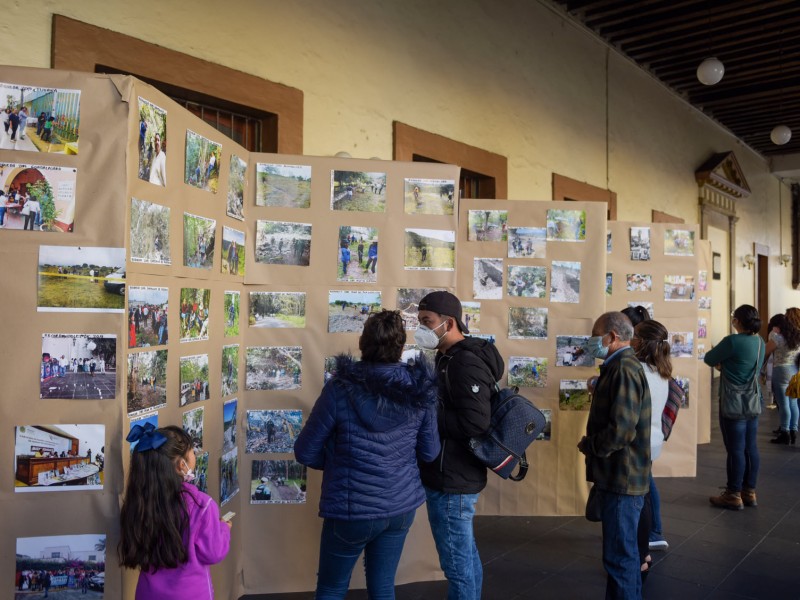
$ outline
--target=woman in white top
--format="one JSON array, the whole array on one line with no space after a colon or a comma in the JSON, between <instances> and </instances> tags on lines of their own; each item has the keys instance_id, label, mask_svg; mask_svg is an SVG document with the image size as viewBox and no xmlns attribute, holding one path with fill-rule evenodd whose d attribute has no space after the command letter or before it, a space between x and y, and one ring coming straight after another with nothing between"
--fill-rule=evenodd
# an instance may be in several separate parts
<instances>
[{"instance_id":1,"label":"woman in white top","mask_svg":"<svg viewBox=\"0 0 800 600\"><path fill-rule=\"evenodd\" d=\"M768 325L769 334L765 352L765 365L768 358L773 355L773 365L771 385L774 401L778 405L780 420L780 427L777 432L778 436L770 441L776 444L795 444L798 427L798 400L794 398L787 398L785 393L789 380L798 370L795 364L797 358L800 353L800 308L789 308L785 315L780 314L773 316Z\"/></svg>"}]
</instances>

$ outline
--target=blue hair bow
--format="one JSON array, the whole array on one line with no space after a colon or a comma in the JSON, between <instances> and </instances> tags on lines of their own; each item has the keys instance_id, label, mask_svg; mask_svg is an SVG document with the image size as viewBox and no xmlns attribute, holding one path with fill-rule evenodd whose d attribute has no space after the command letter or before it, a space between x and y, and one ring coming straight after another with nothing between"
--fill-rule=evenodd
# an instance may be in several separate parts
<instances>
[{"instance_id":1,"label":"blue hair bow","mask_svg":"<svg viewBox=\"0 0 800 600\"><path fill-rule=\"evenodd\" d=\"M167 442L167 438L156 430L155 426L151 423L147 423L143 426L139 425L134 425L126 438L127 441L131 443L138 442L134 450L140 452L156 449Z\"/></svg>"}]
</instances>

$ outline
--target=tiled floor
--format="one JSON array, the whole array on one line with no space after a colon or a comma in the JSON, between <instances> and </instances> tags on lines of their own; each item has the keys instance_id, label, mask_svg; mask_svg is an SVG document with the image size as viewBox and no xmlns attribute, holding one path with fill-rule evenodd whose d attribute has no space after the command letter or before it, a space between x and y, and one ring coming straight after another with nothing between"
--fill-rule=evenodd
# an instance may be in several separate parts
<instances>
[{"instance_id":1,"label":"tiled floor","mask_svg":"<svg viewBox=\"0 0 800 600\"><path fill-rule=\"evenodd\" d=\"M768 443L778 422L777 410L766 410L761 419L759 437L761 464L758 488L759 507L737 512L711 508L707 500L725 481L725 456L717 426L712 426L712 443L698 447L697 478L666 478L657 480L662 500L662 517L665 536L670 545L669 551L653 553L654 566L643 592L647 600L671 599L688 600L800 599L800 446L780 446ZM484 564L483 600L603 598L605 577L601 562L601 536L599 524L586 522L582 517L477 517L475 522L478 545ZM398 600L437 600L446 598L446 582L421 582L397 587ZM311 600L314 593L247 595L245 600ZM363 589L348 593L347 599L360 600L368 598Z\"/></svg>"}]
</instances>

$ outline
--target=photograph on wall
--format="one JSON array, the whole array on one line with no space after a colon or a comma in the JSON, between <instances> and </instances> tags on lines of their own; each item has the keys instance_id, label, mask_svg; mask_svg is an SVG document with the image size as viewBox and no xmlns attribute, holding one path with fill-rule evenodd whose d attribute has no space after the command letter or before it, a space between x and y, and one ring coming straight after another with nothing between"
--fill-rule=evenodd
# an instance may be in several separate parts
<instances>
[{"instance_id":1,"label":"photograph on wall","mask_svg":"<svg viewBox=\"0 0 800 600\"><path fill-rule=\"evenodd\" d=\"M559 410L575 410L588 411L591 404L590 396L588 390L587 382L584 378L579 380L561 380L559 387Z\"/></svg>"},{"instance_id":2,"label":"photograph on wall","mask_svg":"<svg viewBox=\"0 0 800 600\"><path fill-rule=\"evenodd\" d=\"M693 356L694 342L694 332L669 332L668 338L670 345L670 355L674 358L690 358Z\"/></svg>"},{"instance_id":3,"label":"photograph on wall","mask_svg":"<svg viewBox=\"0 0 800 600\"><path fill-rule=\"evenodd\" d=\"M552 409L542 409L541 411L545 417L546 423L543 431L539 433L535 440L540 441L550 441L552 436Z\"/></svg>"},{"instance_id":4,"label":"photograph on wall","mask_svg":"<svg viewBox=\"0 0 800 600\"><path fill-rule=\"evenodd\" d=\"M197 451L203 448L204 424L204 407L198 407L182 413L182 426L184 431L188 434L192 441L192 448Z\"/></svg>"},{"instance_id":5,"label":"photograph on wall","mask_svg":"<svg viewBox=\"0 0 800 600\"><path fill-rule=\"evenodd\" d=\"M474 334L470 334L469 337L473 337L479 339L483 339L493 344L496 342L496 337L494 334L484 333L476 333Z\"/></svg>"},{"instance_id":6,"label":"photograph on wall","mask_svg":"<svg viewBox=\"0 0 800 600\"><path fill-rule=\"evenodd\" d=\"M550 302L579 303L580 301L581 262L559 261L553 261L551 268L551 277Z\"/></svg>"},{"instance_id":7,"label":"photograph on wall","mask_svg":"<svg viewBox=\"0 0 800 600\"><path fill-rule=\"evenodd\" d=\"M612 232L609 230L607 230L606 245L606 250L607 254L611 254L612 252Z\"/></svg>"},{"instance_id":8,"label":"photograph on wall","mask_svg":"<svg viewBox=\"0 0 800 600\"><path fill-rule=\"evenodd\" d=\"M654 306L653 302L628 302L627 305L629 307L633 307L640 306L647 310L650 319L654 319Z\"/></svg>"},{"instance_id":9,"label":"photograph on wall","mask_svg":"<svg viewBox=\"0 0 800 600\"><path fill-rule=\"evenodd\" d=\"M199 288L181 288L180 297L180 342L188 342L208 339L208 330L210 306L211 290Z\"/></svg>"},{"instance_id":10,"label":"photograph on wall","mask_svg":"<svg viewBox=\"0 0 800 600\"><path fill-rule=\"evenodd\" d=\"M415 330L419 324L418 317L418 306L421 299L430 293L436 291L444 291L444 288L397 288L396 309L400 311L405 323L406 330Z\"/></svg>"},{"instance_id":11,"label":"photograph on wall","mask_svg":"<svg viewBox=\"0 0 800 600\"><path fill-rule=\"evenodd\" d=\"M507 230L508 210L468 210L468 232L467 237L468 241L507 241Z\"/></svg>"},{"instance_id":12,"label":"photograph on wall","mask_svg":"<svg viewBox=\"0 0 800 600\"><path fill-rule=\"evenodd\" d=\"M159 427L158 412L153 412L137 416L130 415L130 424L127 432L123 431L123 435L127 436L130 431L137 425L141 427L145 427L149 424L157 429ZM130 443L130 452L132 453L138 444L138 440ZM126 443L128 443L126 439Z\"/></svg>"},{"instance_id":13,"label":"photograph on wall","mask_svg":"<svg viewBox=\"0 0 800 600\"><path fill-rule=\"evenodd\" d=\"M0 95L4 100L3 108L8 110L4 122L7 126L6 130L0 133L0 149L73 155L78 155L80 120L80 90L61 88L36 87L17 83L4 83L0 84Z\"/></svg>"},{"instance_id":14,"label":"photograph on wall","mask_svg":"<svg viewBox=\"0 0 800 600\"><path fill-rule=\"evenodd\" d=\"M292 453L295 441L303 425L302 410L247 410L246 415L246 453Z\"/></svg>"},{"instance_id":15,"label":"photograph on wall","mask_svg":"<svg viewBox=\"0 0 800 600\"><path fill-rule=\"evenodd\" d=\"M208 356L207 354L180 357L180 406L185 406L189 404L210 399Z\"/></svg>"},{"instance_id":16,"label":"photograph on wall","mask_svg":"<svg viewBox=\"0 0 800 600\"><path fill-rule=\"evenodd\" d=\"M611 296L613 292L613 273L608 272L606 273L605 288L605 296Z\"/></svg>"},{"instance_id":17,"label":"photograph on wall","mask_svg":"<svg viewBox=\"0 0 800 600\"><path fill-rule=\"evenodd\" d=\"M224 331L224 337L233 337L239 335L240 291L224 291L224 298L223 315L225 324Z\"/></svg>"},{"instance_id":18,"label":"photograph on wall","mask_svg":"<svg viewBox=\"0 0 800 600\"><path fill-rule=\"evenodd\" d=\"M249 315L248 322L250 327L265 328L302 328L306 326L306 293L302 292L249 292Z\"/></svg>"},{"instance_id":19,"label":"photograph on wall","mask_svg":"<svg viewBox=\"0 0 800 600\"><path fill-rule=\"evenodd\" d=\"M155 410L166 405L167 350L160 350L127 354L127 414L131 416L140 414L146 411Z\"/></svg>"},{"instance_id":20,"label":"photograph on wall","mask_svg":"<svg viewBox=\"0 0 800 600\"><path fill-rule=\"evenodd\" d=\"M684 301L686 302L694 300L694 276L667 275L664 279L664 297L665 301Z\"/></svg>"},{"instance_id":21,"label":"photograph on wall","mask_svg":"<svg viewBox=\"0 0 800 600\"><path fill-rule=\"evenodd\" d=\"M690 381L688 377L675 376L674 378L683 391L684 393L684 399L681 404L681 408L685 408L689 407L690 399Z\"/></svg>"},{"instance_id":22,"label":"photograph on wall","mask_svg":"<svg viewBox=\"0 0 800 600\"><path fill-rule=\"evenodd\" d=\"M543 266L532 266L508 265L507 278L507 292L509 296L513 296L531 298L544 298L547 287L547 268Z\"/></svg>"},{"instance_id":23,"label":"photograph on wall","mask_svg":"<svg viewBox=\"0 0 800 600\"><path fill-rule=\"evenodd\" d=\"M238 453L238 448L234 448L221 456L220 463L220 506L224 506L234 496L239 492Z\"/></svg>"},{"instance_id":24,"label":"photograph on wall","mask_svg":"<svg viewBox=\"0 0 800 600\"><path fill-rule=\"evenodd\" d=\"M15 427L15 492L75 491L102 490L104 481L105 425L95 424L57 424L53 425L22 425Z\"/></svg>"},{"instance_id":25,"label":"photograph on wall","mask_svg":"<svg viewBox=\"0 0 800 600\"><path fill-rule=\"evenodd\" d=\"M116 389L116 358L117 336L108 334L74 334L46 333L42 336L42 350L40 370L40 398L69 399L115 399Z\"/></svg>"},{"instance_id":26,"label":"photograph on wall","mask_svg":"<svg viewBox=\"0 0 800 600\"><path fill-rule=\"evenodd\" d=\"M238 393L239 344L232 345L227 345L222 347L221 376L221 396L226 396Z\"/></svg>"},{"instance_id":27,"label":"photograph on wall","mask_svg":"<svg viewBox=\"0 0 800 600\"><path fill-rule=\"evenodd\" d=\"M371 313L380 311L382 307L381 291L344 291L330 290L329 294L328 311L328 333L334 333L361 332L364 324Z\"/></svg>"},{"instance_id":28,"label":"photograph on wall","mask_svg":"<svg viewBox=\"0 0 800 600\"><path fill-rule=\"evenodd\" d=\"M651 248L650 243L650 227L630 227L630 257L632 261L649 261Z\"/></svg>"},{"instance_id":29,"label":"photograph on wall","mask_svg":"<svg viewBox=\"0 0 800 600\"><path fill-rule=\"evenodd\" d=\"M115 248L79 246L49 246L41 245L39 249L37 311L42 312L106 312L119 313L124 312L125 294L125 248Z\"/></svg>"},{"instance_id":30,"label":"photograph on wall","mask_svg":"<svg viewBox=\"0 0 800 600\"><path fill-rule=\"evenodd\" d=\"M183 266L208 270L212 269L215 246L216 220L184 212L183 231Z\"/></svg>"},{"instance_id":31,"label":"photograph on wall","mask_svg":"<svg viewBox=\"0 0 800 600\"><path fill-rule=\"evenodd\" d=\"M76 187L77 169L73 168L12 163L0 163L0 227L5 229L71 233L74 228L74 221L76 209Z\"/></svg>"},{"instance_id":32,"label":"photograph on wall","mask_svg":"<svg viewBox=\"0 0 800 600\"><path fill-rule=\"evenodd\" d=\"M167 127L166 126L167 114L166 110L141 97L138 97L139 123L138 152L139 161L138 166L138 178L156 185L164 187L167 183L166 172Z\"/></svg>"},{"instance_id":33,"label":"photograph on wall","mask_svg":"<svg viewBox=\"0 0 800 600\"><path fill-rule=\"evenodd\" d=\"M246 390L283 390L300 389L302 385L302 346L259 346L246 348Z\"/></svg>"},{"instance_id":34,"label":"photograph on wall","mask_svg":"<svg viewBox=\"0 0 800 600\"><path fill-rule=\"evenodd\" d=\"M664 233L664 254L668 256L694 256L694 231L677 229L666 229Z\"/></svg>"},{"instance_id":35,"label":"photograph on wall","mask_svg":"<svg viewBox=\"0 0 800 600\"><path fill-rule=\"evenodd\" d=\"M130 230L130 261L136 263L160 264L171 265L170 240L170 208L135 198L131 198Z\"/></svg>"},{"instance_id":36,"label":"photograph on wall","mask_svg":"<svg viewBox=\"0 0 800 600\"><path fill-rule=\"evenodd\" d=\"M423 349L419 346L415 344L404 344L400 361L410 365L413 365L420 360L424 359L428 361L430 365L435 365L435 360L436 350Z\"/></svg>"},{"instance_id":37,"label":"photograph on wall","mask_svg":"<svg viewBox=\"0 0 800 600\"><path fill-rule=\"evenodd\" d=\"M247 182L246 176L247 164L243 159L232 153L229 169L228 191L226 209L226 215L238 220L244 220L244 195Z\"/></svg>"},{"instance_id":38,"label":"photograph on wall","mask_svg":"<svg viewBox=\"0 0 800 600\"><path fill-rule=\"evenodd\" d=\"M626 290L630 292L652 292L652 278L651 274L634 273L626 275Z\"/></svg>"},{"instance_id":39,"label":"photograph on wall","mask_svg":"<svg viewBox=\"0 0 800 600\"><path fill-rule=\"evenodd\" d=\"M127 291L128 299L128 348L148 347L167 344L168 340L168 288L162 287L138 286L130 286Z\"/></svg>"},{"instance_id":40,"label":"photograph on wall","mask_svg":"<svg viewBox=\"0 0 800 600\"><path fill-rule=\"evenodd\" d=\"M707 338L707 318L698 318L698 330L697 335L698 339L703 339Z\"/></svg>"},{"instance_id":41,"label":"photograph on wall","mask_svg":"<svg viewBox=\"0 0 800 600\"><path fill-rule=\"evenodd\" d=\"M306 484L307 470L305 466L293 460L254 460L252 463L250 489L250 504L303 504L306 500Z\"/></svg>"},{"instance_id":42,"label":"photograph on wall","mask_svg":"<svg viewBox=\"0 0 800 600\"><path fill-rule=\"evenodd\" d=\"M221 270L222 274L226 274L238 276L244 276L245 272L245 232L234 229L223 225L223 232Z\"/></svg>"},{"instance_id":43,"label":"photograph on wall","mask_svg":"<svg viewBox=\"0 0 800 600\"><path fill-rule=\"evenodd\" d=\"M267 264L305 266L309 266L312 235L312 224L257 220L256 225L256 234L255 257L256 262Z\"/></svg>"},{"instance_id":44,"label":"photograph on wall","mask_svg":"<svg viewBox=\"0 0 800 600\"><path fill-rule=\"evenodd\" d=\"M192 131L187 129L186 134L184 179L185 183L197 188L214 193L218 192L219 175L222 146Z\"/></svg>"},{"instance_id":45,"label":"photograph on wall","mask_svg":"<svg viewBox=\"0 0 800 600\"><path fill-rule=\"evenodd\" d=\"M377 281L378 246L378 229L373 227L340 226L336 252L337 260L337 281L344 282L364 282L373 283Z\"/></svg>"},{"instance_id":46,"label":"photograph on wall","mask_svg":"<svg viewBox=\"0 0 800 600\"><path fill-rule=\"evenodd\" d=\"M195 486L201 491L208 494L208 476L209 454L206 450L205 452L196 452L196 464L194 470L195 478L190 483Z\"/></svg>"},{"instance_id":47,"label":"photograph on wall","mask_svg":"<svg viewBox=\"0 0 800 600\"><path fill-rule=\"evenodd\" d=\"M223 403L223 443L222 452L226 453L236 447L237 443L237 426L238 400L234 398Z\"/></svg>"},{"instance_id":48,"label":"photograph on wall","mask_svg":"<svg viewBox=\"0 0 800 600\"><path fill-rule=\"evenodd\" d=\"M514 387L546 387L547 383L548 359L540 357L514 356L510 356L508 360L508 385Z\"/></svg>"},{"instance_id":49,"label":"photograph on wall","mask_svg":"<svg viewBox=\"0 0 800 600\"><path fill-rule=\"evenodd\" d=\"M700 270L698 274L698 285L697 287L698 291L703 292L707 291L708 287L708 271L704 270Z\"/></svg>"},{"instance_id":50,"label":"photograph on wall","mask_svg":"<svg viewBox=\"0 0 800 600\"><path fill-rule=\"evenodd\" d=\"M575 366L580 367L592 367L595 363L594 359L588 352L588 336L582 335L556 335L556 366L571 367Z\"/></svg>"},{"instance_id":51,"label":"photograph on wall","mask_svg":"<svg viewBox=\"0 0 800 600\"><path fill-rule=\"evenodd\" d=\"M256 206L296 208L310 208L312 166L300 165L289 165L265 163L256 163Z\"/></svg>"},{"instance_id":52,"label":"photograph on wall","mask_svg":"<svg viewBox=\"0 0 800 600\"><path fill-rule=\"evenodd\" d=\"M331 209L341 211L377 212L381 213L385 212L386 202L386 173L345 171L333 170L331 174Z\"/></svg>"},{"instance_id":53,"label":"photograph on wall","mask_svg":"<svg viewBox=\"0 0 800 600\"><path fill-rule=\"evenodd\" d=\"M508 258L544 258L546 255L546 228L518 227L508 227L508 250L507 254Z\"/></svg>"},{"instance_id":54,"label":"photograph on wall","mask_svg":"<svg viewBox=\"0 0 800 600\"><path fill-rule=\"evenodd\" d=\"M509 318L508 335L509 339L547 339L548 333L548 308L509 307Z\"/></svg>"},{"instance_id":55,"label":"photograph on wall","mask_svg":"<svg viewBox=\"0 0 800 600\"><path fill-rule=\"evenodd\" d=\"M326 356L324 360L323 373L323 384L325 384L329 381L335 376L337 371L336 360L336 356Z\"/></svg>"},{"instance_id":56,"label":"photograph on wall","mask_svg":"<svg viewBox=\"0 0 800 600\"><path fill-rule=\"evenodd\" d=\"M454 210L455 180L450 180L405 178L404 183L404 208L406 214L443 215L452 215Z\"/></svg>"},{"instance_id":57,"label":"photograph on wall","mask_svg":"<svg viewBox=\"0 0 800 600\"><path fill-rule=\"evenodd\" d=\"M104 595L106 554L106 535L101 533L16 538L16 547L15 600L31 600L44 597L34 591L44 577L49 578L49 586L53 598L83 595L82 589L93 600L102 599Z\"/></svg>"},{"instance_id":58,"label":"photograph on wall","mask_svg":"<svg viewBox=\"0 0 800 600\"><path fill-rule=\"evenodd\" d=\"M547 241L583 242L586 238L586 211L578 210L547 209L546 222L546 229Z\"/></svg>"},{"instance_id":59,"label":"photograph on wall","mask_svg":"<svg viewBox=\"0 0 800 600\"><path fill-rule=\"evenodd\" d=\"M703 360L705 356L705 344L697 344L697 356L698 360Z\"/></svg>"},{"instance_id":60,"label":"photograph on wall","mask_svg":"<svg viewBox=\"0 0 800 600\"><path fill-rule=\"evenodd\" d=\"M703 309L710 310L712 306L712 300L710 296L700 296L698 299L698 308Z\"/></svg>"},{"instance_id":61,"label":"photograph on wall","mask_svg":"<svg viewBox=\"0 0 800 600\"><path fill-rule=\"evenodd\" d=\"M461 302L462 310L462 320L471 334L480 332L481 302L463 301Z\"/></svg>"},{"instance_id":62,"label":"photograph on wall","mask_svg":"<svg viewBox=\"0 0 800 600\"><path fill-rule=\"evenodd\" d=\"M455 232L446 230L418 229L405 229L405 245L404 266L405 270L436 270L453 271L455 263Z\"/></svg>"},{"instance_id":63,"label":"photograph on wall","mask_svg":"<svg viewBox=\"0 0 800 600\"><path fill-rule=\"evenodd\" d=\"M503 259L499 258L473 258L473 299L502 299L503 295Z\"/></svg>"}]
</instances>

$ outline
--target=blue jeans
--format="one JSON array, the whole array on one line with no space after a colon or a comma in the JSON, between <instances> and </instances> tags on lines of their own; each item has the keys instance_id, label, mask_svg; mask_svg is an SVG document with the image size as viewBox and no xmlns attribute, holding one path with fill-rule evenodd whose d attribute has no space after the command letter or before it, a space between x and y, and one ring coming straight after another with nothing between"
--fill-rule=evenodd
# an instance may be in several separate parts
<instances>
[{"instance_id":1,"label":"blue jeans","mask_svg":"<svg viewBox=\"0 0 800 600\"><path fill-rule=\"evenodd\" d=\"M782 365L773 368L772 375L772 390L774 399L778 407L780 416L780 427L782 431L798 431L798 404L797 399L787 397L785 393L788 383L792 376L797 372L797 368L792 365Z\"/></svg>"},{"instance_id":2,"label":"blue jeans","mask_svg":"<svg viewBox=\"0 0 800 600\"><path fill-rule=\"evenodd\" d=\"M394 579L406 537L413 522L416 510L390 518L348 521L326 518L323 523L316 594L316 600L345 598L355 563L363 550L368 594L371 600L394 600Z\"/></svg>"},{"instance_id":3,"label":"blue jeans","mask_svg":"<svg viewBox=\"0 0 800 600\"><path fill-rule=\"evenodd\" d=\"M743 488L755 489L757 481L760 459L757 447L757 439L758 417L744 420L734 420L720 417L720 426L723 440L727 453L727 490L740 493Z\"/></svg>"},{"instance_id":4,"label":"blue jeans","mask_svg":"<svg viewBox=\"0 0 800 600\"><path fill-rule=\"evenodd\" d=\"M483 576L481 562L475 540L473 529L473 519L479 494L451 494L426 488L428 517L439 557L440 565L448 581L448 600L480 600Z\"/></svg>"},{"instance_id":5,"label":"blue jeans","mask_svg":"<svg viewBox=\"0 0 800 600\"><path fill-rule=\"evenodd\" d=\"M650 500L652 511L651 536L652 538L653 534L660 536L663 534L660 510L660 496L651 470L649 482L649 488Z\"/></svg>"},{"instance_id":6,"label":"blue jeans","mask_svg":"<svg viewBox=\"0 0 800 600\"><path fill-rule=\"evenodd\" d=\"M637 533L640 516L645 500L644 496L634 496L613 493L598 489L596 493L601 507L603 540L603 564L607 573L606 600L640 600L642 591L641 584L641 566L637 540Z\"/></svg>"}]
</instances>

